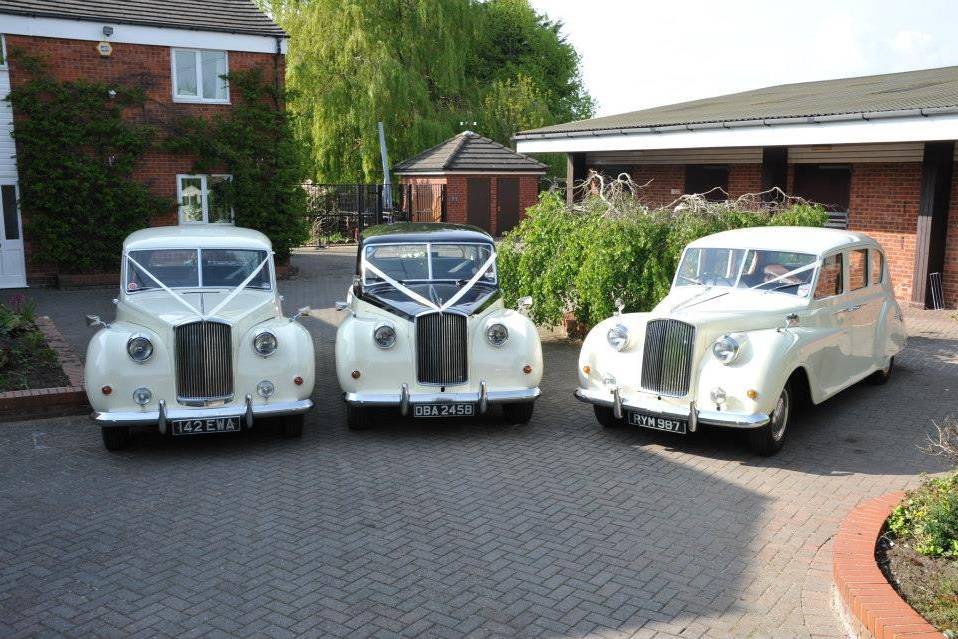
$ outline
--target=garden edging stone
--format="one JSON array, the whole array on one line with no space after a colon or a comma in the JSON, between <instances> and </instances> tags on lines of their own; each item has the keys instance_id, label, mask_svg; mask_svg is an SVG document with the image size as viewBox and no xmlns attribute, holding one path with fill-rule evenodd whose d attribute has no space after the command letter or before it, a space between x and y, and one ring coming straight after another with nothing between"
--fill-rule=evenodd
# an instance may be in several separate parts
<instances>
[{"instance_id":1,"label":"garden edging stone","mask_svg":"<svg viewBox=\"0 0 958 639\"><path fill-rule=\"evenodd\" d=\"M895 492L863 502L850 512L843 521L833 541L833 577L841 602L859 637L879 639L940 639L945 636L910 607L888 581L878 565L875 555L878 540L884 530L886 521L891 512L904 498L905 492Z\"/></svg>"}]
</instances>

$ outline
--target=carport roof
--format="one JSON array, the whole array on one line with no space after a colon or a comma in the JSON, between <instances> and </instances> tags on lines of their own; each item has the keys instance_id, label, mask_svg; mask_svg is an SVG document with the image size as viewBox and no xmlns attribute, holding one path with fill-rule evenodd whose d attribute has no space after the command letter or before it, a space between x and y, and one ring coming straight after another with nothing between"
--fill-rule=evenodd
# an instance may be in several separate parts
<instances>
[{"instance_id":1,"label":"carport roof","mask_svg":"<svg viewBox=\"0 0 958 639\"><path fill-rule=\"evenodd\" d=\"M471 131L465 131L398 164L394 168L395 174L434 174L475 172L490 173L503 173L518 172L546 173L546 165L478 134Z\"/></svg>"},{"instance_id":2,"label":"carport roof","mask_svg":"<svg viewBox=\"0 0 958 639\"><path fill-rule=\"evenodd\" d=\"M932 69L858 77L780 85L631 112L549 126L520 132L515 139L546 135L612 131L733 122L798 119L856 114L905 112L954 108L958 106L958 65Z\"/></svg>"},{"instance_id":3,"label":"carport roof","mask_svg":"<svg viewBox=\"0 0 958 639\"><path fill-rule=\"evenodd\" d=\"M0 0L0 14L6 14L103 22L136 25L283 37L287 34L250 0Z\"/></svg>"}]
</instances>

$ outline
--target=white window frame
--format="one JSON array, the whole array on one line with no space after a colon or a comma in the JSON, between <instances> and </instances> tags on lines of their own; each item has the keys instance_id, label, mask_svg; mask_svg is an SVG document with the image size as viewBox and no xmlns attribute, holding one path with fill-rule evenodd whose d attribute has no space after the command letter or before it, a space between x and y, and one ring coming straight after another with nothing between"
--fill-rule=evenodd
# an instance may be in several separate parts
<instances>
[{"instance_id":1,"label":"white window frame","mask_svg":"<svg viewBox=\"0 0 958 639\"><path fill-rule=\"evenodd\" d=\"M7 52L5 42L5 38L4 34L0 34L0 70L4 70L8 69L8 63Z\"/></svg>"},{"instance_id":2,"label":"white window frame","mask_svg":"<svg viewBox=\"0 0 958 639\"><path fill-rule=\"evenodd\" d=\"M209 212L208 197L209 191L208 182L209 178L224 178L228 180L232 180L233 176L229 174L176 174L176 185L178 213L178 224L183 225L215 224L224 225L235 225L235 211L230 207L230 222L211 222L209 218ZM184 217L182 195L182 183L183 179L199 179L201 183L201 197L202 221L197 221L185 220Z\"/></svg>"},{"instance_id":3,"label":"white window frame","mask_svg":"<svg viewBox=\"0 0 958 639\"><path fill-rule=\"evenodd\" d=\"M230 104L230 93L229 82L225 82L225 98L203 98L203 73L201 59L201 52L206 51L223 51L226 68L226 73L229 74L229 52L225 50L203 49L196 49L177 47L172 47L170 51L172 87L172 102L181 103L224 104ZM176 52L193 52L195 59L197 87L197 96L180 96L177 92Z\"/></svg>"}]
</instances>

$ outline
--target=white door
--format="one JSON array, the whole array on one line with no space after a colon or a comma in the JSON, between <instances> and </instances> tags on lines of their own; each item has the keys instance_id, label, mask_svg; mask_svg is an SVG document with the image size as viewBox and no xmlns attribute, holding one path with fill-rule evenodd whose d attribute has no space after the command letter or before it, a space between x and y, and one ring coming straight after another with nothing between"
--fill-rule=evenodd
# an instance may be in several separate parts
<instances>
[{"instance_id":1,"label":"white door","mask_svg":"<svg viewBox=\"0 0 958 639\"><path fill-rule=\"evenodd\" d=\"M0 179L0 288L18 288L26 286L25 260L21 218L18 203L18 195L16 181L7 179Z\"/></svg>"}]
</instances>

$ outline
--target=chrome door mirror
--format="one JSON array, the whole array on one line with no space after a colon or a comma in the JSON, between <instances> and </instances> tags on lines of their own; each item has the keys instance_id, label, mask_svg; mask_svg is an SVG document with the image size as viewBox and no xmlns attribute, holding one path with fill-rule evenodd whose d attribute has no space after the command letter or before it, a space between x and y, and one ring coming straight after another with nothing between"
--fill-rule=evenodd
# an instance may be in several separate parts
<instances>
[{"instance_id":1,"label":"chrome door mirror","mask_svg":"<svg viewBox=\"0 0 958 639\"><path fill-rule=\"evenodd\" d=\"M530 296L523 296L518 300L517 305L517 310L521 312L530 310L533 305L533 298Z\"/></svg>"},{"instance_id":2,"label":"chrome door mirror","mask_svg":"<svg viewBox=\"0 0 958 639\"><path fill-rule=\"evenodd\" d=\"M86 326L93 328L108 328L109 326L106 322L102 321L100 317L96 315L85 315Z\"/></svg>"},{"instance_id":3,"label":"chrome door mirror","mask_svg":"<svg viewBox=\"0 0 958 639\"><path fill-rule=\"evenodd\" d=\"M302 317L310 315L311 310L311 306L305 306L297 310L296 314L289 318L291 322L295 321Z\"/></svg>"},{"instance_id":4,"label":"chrome door mirror","mask_svg":"<svg viewBox=\"0 0 958 639\"><path fill-rule=\"evenodd\" d=\"M337 311L343 311L347 309L349 305L346 301L336 301L335 303L335 307Z\"/></svg>"},{"instance_id":5,"label":"chrome door mirror","mask_svg":"<svg viewBox=\"0 0 958 639\"><path fill-rule=\"evenodd\" d=\"M800 325L800 320L798 315L794 313L790 313L784 317L784 324L779 330L780 333L788 329Z\"/></svg>"}]
</instances>

